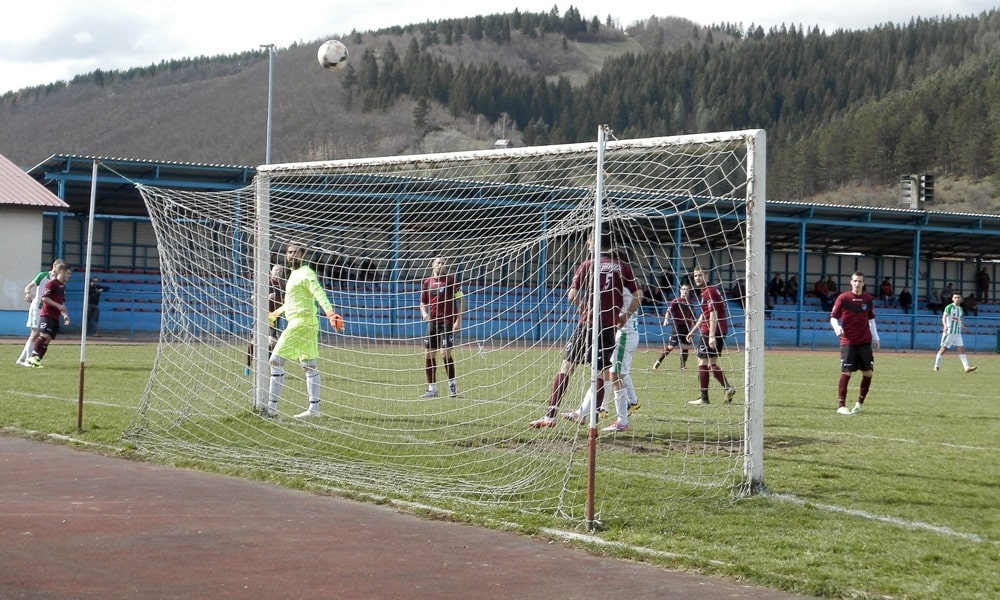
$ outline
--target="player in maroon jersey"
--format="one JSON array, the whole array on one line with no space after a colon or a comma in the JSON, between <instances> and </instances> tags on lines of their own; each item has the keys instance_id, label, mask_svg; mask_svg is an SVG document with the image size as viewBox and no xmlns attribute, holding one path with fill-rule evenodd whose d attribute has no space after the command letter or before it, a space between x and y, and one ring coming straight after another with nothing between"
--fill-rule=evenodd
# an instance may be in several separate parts
<instances>
[{"instance_id":1,"label":"player in maroon jersey","mask_svg":"<svg viewBox=\"0 0 1000 600\"><path fill-rule=\"evenodd\" d=\"M838 384L838 413L845 415L855 414L860 411L869 391L874 367L874 350L878 350L880 344L875 321L873 296L864 291L865 277L861 271L852 272L850 283L852 289L837 296L830 315L830 322L834 332L840 338L841 358L841 373ZM846 407L847 388L852 373L859 370L863 372L858 399L852 410Z\"/></svg>"},{"instance_id":2,"label":"player in maroon jersey","mask_svg":"<svg viewBox=\"0 0 1000 600\"><path fill-rule=\"evenodd\" d=\"M641 303L642 294L629 263L613 257L611 251L611 235L606 231L601 237L599 302L601 310L599 320L601 329L598 341L598 378L596 384L596 404L599 410L602 406L604 381L610 377L609 369L615 345L616 332L624 325ZM588 258L579 265L575 271L567 295L570 302L578 309L580 317L567 345L564 359L553 383L546 415L530 423L533 428L553 427L556 423L556 412L577 364L588 364L591 359L591 309L594 295L589 292L593 278L592 259ZM626 288L632 295L632 300L627 307L624 302L624 292ZM593 237L587 246L593 250Z\"/></svg>"},{"instance_id":3,"label":"player in maroon jersey","mask_svg":"<svg viewBox=\"0 0 1000 600\"><path fill-rule=\"evenodd\" d=\"M269 273L268 313L273 312L284 303L284 293L287 277L287 270L283 265L274 264ZM276 319L273 323L269 323L268 356L274 350L280 332ZM244 376L250 376L254 354L254 343L248 344L246 365L244 371Z\"/></svg>"},{"instance_id":4,"label":"player in maroon jersey","mask_svg":"<svg viewBox=\"0 0 1000 600\"><path fill-rule=\"evenodd\" d=\"M59 332L61 315L66 326L71 322L65 304L65 285L71 274L71 270L69 266L62 264L54 268L54 277L44 284L42 291L39 324L39 335L35 342L31 356L27 362L30 367L40 368L50 342L55 339Z\"/></svg>"},{"instance_id":5,"label":"player in maroon jersey","mask_svg":"<svg viewBox=\"0 0 1000 600\"><path fill-rule=\"evenodd\" d=\"M665 348L652 366L653 370L657 370L668 354L677 348L681 348L680 371L686 371L686 364L691 346L687 338L688 334L694 329L695 318L693 308L691 304L691 287L686 283L681 285L679 295L670 301L663 319L663 326L666 327L672 323L672 331Z\"/></svg>"},{"instance_id":6,"label":"player in maroon jersey","mask_svg":"<svg viewBox=\"0 0 1000 600\"><path fill-rule=\"evenodd\" d=\"M460 330L464 308L464 297L460 285L454 276L447 273L447 260L439 256L431 260L431 276L424 279L421 286L420 301L421 318L428 323L428 333L424 343L425 349L425 373L427 389L421 397L429 398L438 396L436 384L436 352L440 351L448 379L449 397L456 397L458 393L454 361L452 353L455 334Z\"/></svg>"},{"instance_id":7,"label":"player in maroon jersey","mask_svg":"<svg viewBox=\"0 0 1000 600\"><path fill-rule=\"evenodd\" d=\"M692 340L696 331L700 333L700 341L697 352L700 395L698 399L688 402L694 405L709 405L708 389L711 376L715 378L725 389L725 403L731 403L736 392L735 388L730 385L723 370L717 363L717 359L725 348L725 338L728 332L728 321L725 300L717 287L709 284L709 276L702 268L698 267L692 273L695 286L701 290L701 313L687 337L688 341Z\"/></svg>"}]
</instances>

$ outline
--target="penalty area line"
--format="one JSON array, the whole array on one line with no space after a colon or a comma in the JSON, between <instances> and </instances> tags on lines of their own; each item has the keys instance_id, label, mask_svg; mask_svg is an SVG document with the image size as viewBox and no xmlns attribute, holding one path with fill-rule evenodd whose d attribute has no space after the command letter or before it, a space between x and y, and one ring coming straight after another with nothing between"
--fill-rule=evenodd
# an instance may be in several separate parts
<instances>
[{"instance_id":1,"label":"penalty area line","mask_svg":"<svg viewBox=\"0 0 1000 600\"><path fill-rule=\"evenodd\" d=\"M810 506L826 511L860 517L870 520L917 530L921 530L975 542L980 543L995 543L977 534L965 533L946 527L922 522L875 514L865 511L809 501L789 494L770 493L766 496L779 500L802 506Z\"/></svg>"}]
</instances>

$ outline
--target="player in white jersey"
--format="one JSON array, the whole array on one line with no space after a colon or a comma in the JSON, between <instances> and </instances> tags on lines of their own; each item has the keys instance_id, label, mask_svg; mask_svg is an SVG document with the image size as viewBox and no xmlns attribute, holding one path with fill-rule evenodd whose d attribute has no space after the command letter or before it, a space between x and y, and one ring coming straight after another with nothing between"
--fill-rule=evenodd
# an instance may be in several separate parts
<instances>
[{"instance_id":1,"label":"player in white jersey","mask_svg":"<svg viewBox=\"0 0 1000 600\"><path fill-rule=\"evenodd\" d=\"M633 357L638 346L639 336L637 328L638 318L638 310L625 320L624 324L616 333L616 342L610 368L614 391L614 401L618 418L616 422L604 430L608 431L623 431L627 429L630 415L640 408L636 392L630 374ZM572 412L562 414L563 418L582 424L591 409L594 398L594 391L592 383L578 409ZM624 294L624 306L631 306L633 295L626 290Z\"/></svg>"},{"instance_id":2,"label":"player in white jersey","mask_svg":"<svg viewBox=\"0 0 1000 600\"><path fill-rule=\"evenodd\" d=\"M945 307L942 316L942 325L943 329L940 346L934 360L934 370L939 372L942 359L947 349L955 346L966 373L977 371L977 366L970 366L964 347L963 334L967 329L964 323L964 310L961 305L962 299L961 293L956 292L951 295L952 303Z\"/></svg>"},{"instance_id":3,"label":"player in white jersey","mask_svg":"<svg viewBox=\"0 0 1000 600\"><path fill-rule=\"evenodd\" d=\"M32 350L36 341L40 334L40 312L42 300L42 293L46 283L55 276L56 269L65 263L62 259L57 259L53 262L51 270L39 272L24 288L24 298L29 305L26 325L29 329L29 335L20 355L16 361L18 365L29 367L28 360L31 356Z\"/></svg>"}]
</instances>

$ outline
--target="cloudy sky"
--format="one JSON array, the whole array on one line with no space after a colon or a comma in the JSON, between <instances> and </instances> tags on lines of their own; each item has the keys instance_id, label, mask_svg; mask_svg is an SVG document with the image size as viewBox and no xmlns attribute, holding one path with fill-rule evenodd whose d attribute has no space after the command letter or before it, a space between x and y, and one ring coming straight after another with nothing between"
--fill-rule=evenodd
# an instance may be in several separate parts
<instances>
[{"instance_id":1,"label":"cloudy sky","mask_svg":"<svg viewBox=\"0 0 1000 600\"><path fill-rule=\"evenodd\" d=\"M597 16L603 23L609 15L623 26L654 15L683 17L704 25L723 22L763 25L765 29L782 24L817 26L830 33L838 29L862 29L888 22L904 24L914 17L970 16L997 7L996 2L983 0L814 0L808 3L786 2L755 3L744 0L719 0L658 4L654 10L647 0L556 2L552 0L495 0L486 8L472 8L473 3L457 0L418 2L411 0L373 0L358 2L328 3L288 0L271 4L229 0L174 0L170 2L150 2L146 0L49 0L37 5L25 0L14 0L5 5L0 23L0 93L72 78L98 69L110 70L144 66L170 59L242 52L273 42L279 50L293 43L340 37L356 29L362 31L426 21L514 11L545 12L556 6L560 15L574 5L586 19Z\"/></svg>"}]
</instances>

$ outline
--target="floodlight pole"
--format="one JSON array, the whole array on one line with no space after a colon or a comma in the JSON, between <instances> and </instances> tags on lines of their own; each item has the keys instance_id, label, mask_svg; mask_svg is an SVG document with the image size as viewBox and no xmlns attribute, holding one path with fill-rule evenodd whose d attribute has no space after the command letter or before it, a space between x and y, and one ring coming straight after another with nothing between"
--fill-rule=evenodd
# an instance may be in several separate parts
<instances>
[{"instance_id":1,"label":"floodlight pole","mask_svg":"<svg viewBox=\"0 0 1000 600\"><path fill-rule=\"evenodd\" d=\"M261 44L260 47L267 49L269 57L268 66L267 107L266 130L265 155L265 164L270 164L271 156L272 120L273 79L274 54L275 54L274 44Z\"/></svg>"}]
</instances>

